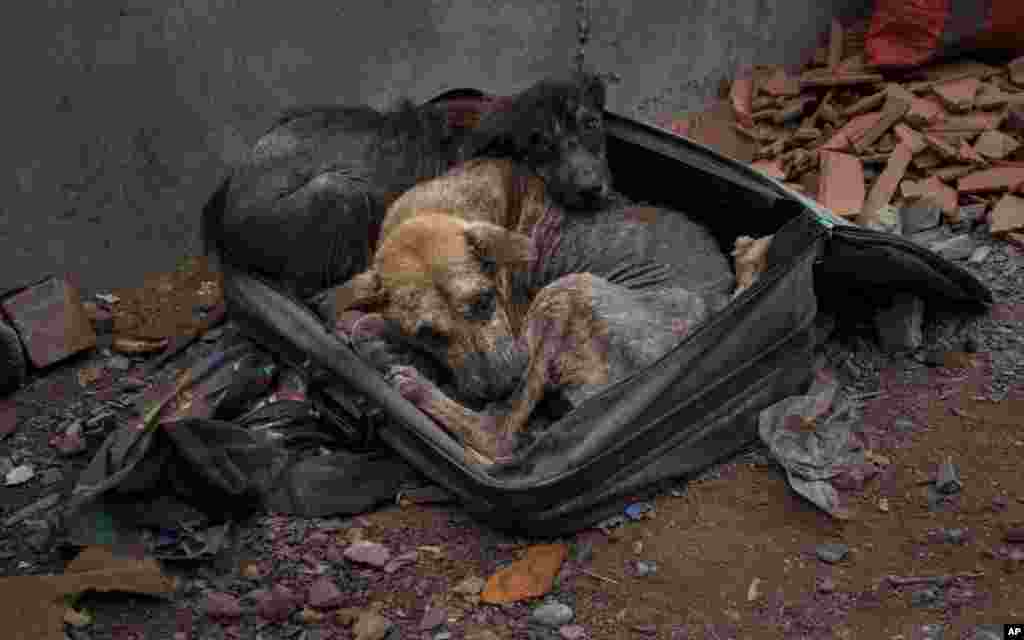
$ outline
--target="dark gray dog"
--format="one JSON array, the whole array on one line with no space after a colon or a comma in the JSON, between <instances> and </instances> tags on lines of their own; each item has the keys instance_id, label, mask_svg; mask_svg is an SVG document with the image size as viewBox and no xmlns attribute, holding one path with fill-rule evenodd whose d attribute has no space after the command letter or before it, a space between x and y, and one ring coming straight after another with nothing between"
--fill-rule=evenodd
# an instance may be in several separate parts
<instances>
[{"instance_id":1,"label":"dark gray dog","mask_svg":"<svg viewBox=\"0 0 1024 640\"><path fill-rule=\"evenodd\" d=\"M408 102L388 114L363 106L302 107L286 111L256 144L246 160L222 184L203 209L202 231L207 252L216 252L226 264L267 277L301 298L342 282L368 266L386 210L397 196L420 181L438 176L461 161L476 157L500 157L515 160L543 179L550 194L567 210L593 210L610 191L610 176L606 162L603 114L606 87L600 78L586 73L544 80L523 91L469 129L452 128L444 105L430 104L417 107Z\"/></svg>"}]
</instances>

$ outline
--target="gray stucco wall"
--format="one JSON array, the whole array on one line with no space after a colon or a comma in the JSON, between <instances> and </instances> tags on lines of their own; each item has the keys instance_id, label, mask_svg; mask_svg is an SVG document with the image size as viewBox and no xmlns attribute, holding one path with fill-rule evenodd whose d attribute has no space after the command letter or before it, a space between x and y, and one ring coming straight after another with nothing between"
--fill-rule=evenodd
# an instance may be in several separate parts
<instances>
[{"instance_id":1,"label":"gray stucco wall","mask_svg":"<svg viewBox=\"0 0 1024 640\"><path fill-rule=\"evenodd\" d=\"M403 94L422 100L453 86L471 86L503 93L513 92L570 63L575 44L575 0L421 0L364 2L201 0L153 1L39 0L23 3L6 19L0 44L0 68L6 81L4 153L0 157L0 288L47 272L70 273L88 292L138 284L146 274L172 267L182 256L198 251L198 211L226 168L262 130L268 118L281 107L300 102L366 102L382 107ZM665 111L699 108L736 67L754 62L796 64L807 57L835 13L861 12L867 0L734 0L618 2L591 0L592 39L587 60L599 70L617 72L623 82L611 90L611 108L638 117L652 117Z\"/></svg>"}]
</instances>

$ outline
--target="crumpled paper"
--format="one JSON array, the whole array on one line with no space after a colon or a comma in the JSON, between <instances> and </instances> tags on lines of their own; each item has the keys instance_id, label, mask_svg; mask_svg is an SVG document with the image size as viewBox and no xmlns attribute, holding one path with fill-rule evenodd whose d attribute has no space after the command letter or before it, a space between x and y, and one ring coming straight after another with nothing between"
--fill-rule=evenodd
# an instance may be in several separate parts
<instances>
[{"instance_id":1,"label":"crumpled paper","mask_svg":"<svg viewBox=\"0 0 1024 640\"><path fill-rule=\"evenodd\" d=\"M786 472L788 481L792 489L835 518L846 519L851 516L843 505L836 488L850 488L852 477L871 475L874 471L866 456L863 444L855 432L856 420L836 420L837 413L825 420L821 420L832 408L839 386L835 376L826 369L818 369L812 386L805 395L788 397L765 409L759 414L759 436Z\"/></svg>"}]
</instances>

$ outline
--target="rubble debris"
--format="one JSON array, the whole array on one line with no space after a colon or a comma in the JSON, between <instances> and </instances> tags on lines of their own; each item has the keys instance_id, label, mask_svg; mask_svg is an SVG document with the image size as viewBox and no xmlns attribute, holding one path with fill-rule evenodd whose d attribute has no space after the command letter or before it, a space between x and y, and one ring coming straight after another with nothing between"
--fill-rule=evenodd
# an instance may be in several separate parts
<instances>
[{"instance_id":1,"label":"rubble debris","mask_svg":"<svg viewBox=\"0 0 1024 640\"><path fill-rule=\"evenodd\" d=\"M757 89L763 91L773 97L790 97L799 95L800 91L800 81L798 77L790 76L784 68L778 67L772 74L762 81L758 83Z\"/></svg>"},{"instance_id":2,"label":"rubble debris","mask_svg":"<svg viewBox=\"0 0 1024 640\"><path fill-rule=\"evenodd\" d=\"M4 527L10 527L18 523L39 513L48 511L57 505L60 500L60 495L55 493L40 499L20 509L9 516L3 522Z\"/></svg>"},{"instance_id":3,"label":"rubble debris","mask_svg":"<svg viewBox=\"0 0 1024 640\"><path fill-rule=\"evenodd\" d=\"M1018 57L1012 61L1006 66L1009 73L1009 78L1012 83L1018 87L1024 87L1024 57Z\"/></svg>"},{"instance_id":4,"label":"rubble debris","mask_svg":"<svg viewBox=\"0 0 1024 640\"><path fill-rule=\"evenodd\" d=\"M33 465L20 465L7 472L5 478L5 482L6 486L17 486L28 482L36 475Z\"/></svg>"},{"instance_id":5,"label":"rubble debris","mask_svg":"<svg viewBox=\"0 0 1024 640\"><path fill-rule=\"evenodd\" d=\"M921 152L927 147L927 143L924 137L921 133L907 125L901 123L894 126L893 130L900 142L908 146L912 154L916 154Z\"/></svg>"},{"instance_id":6,"label":"rubble debris","mask_svg":"<svg viewBox=\"0 0 1024 640\"><path fill-rule=\"evenodd\" d=\"M1020 148L1020 144L1014 138L996 130L989 130L982 133L977 140L973 148L982 156L992 159L1003 159Z\"/></svg>"},{"instance_id":7,"label":"rubble debris","mask_svg":"<svg viewBox=\"0 0 1024 640\"><path fill-rule=\"evenodd\" d=\"M941 208L932 198L918 198L901 209L902 227L905 234L910 235L937 227L941 224L942 218Z\"/></svg>"},{"instance_id":8,"label":"rubble debris","mask_svg":"<svg viewBox=\"0 0 1024 640\"><path fill-rule=\"evenodd\" d=\"M959 221L958 199L957 191L944 183L934 175L919 182L905 180L900 184L903 197L909 200L926 198L935 202L939 207L945 217L951 224Z\"/></svg>"},{"instance_id":9,"label":"rubble debris","mask_svg":"<svg viewBox=\"0 0 1024 640\"><path fill-rule=\"evenodd\" d=\"M1024 198L1010 194L1005 194L998 202L992 211L991 218L990 233L997 237L1013 232L1024 231Z\"/></svg>"},{"instance_id":10,"label":"rubble debris","mask_svg":"<svg viewBox=\"0 0 1024 640\"><path fill-rule=\"evenodd\" d=\"M12 324L27 352L29 361L37 368L43 368L95 346L97 337L83 306L77 289L70 281L51 276L17 291L0 302L0 306Z\"/></svg>"},{"instance_id":11,"label":"rubble debris","mask_svg":"<svg viewBox=\"0 0 1024 640\"><path fill-rule=\"evenodd\" d=\"M883 81L884 77L880 74L870 73L825 73L809 72L803 74L800 79L801 89L854 86L854 85L875 84Z\"/></svg>"},{"instance_id":12,"label":"rubble debris","mask_svg":"<svg viewBox=\"0 0 1024 640\"><path fill-rule=\"evenodd\" d=\"M564 604L555 602L542 605L531 612L531 619L540 624L549 627L560 627L566 625L571 622L574 616L574 612L572 608Z\"/></svg>"},{"instance_id":13,"label":"rubble debris","mask_svg":"<svg viewBox=\"0 0 1024 640\"><path fill-rule=\"evenodd\" d=\"M829 564L835 564L841 562L849 553L849 547L841 543L824 543L816 547L815 552L816 556L821 560Z\"/></svg>"},{"instance_id":14,"label":"rubble debris","mask_svg":"<svg viewBox=\"0 0 1024 640\"><path fill-rule=\"evenodd\" d=\"M866 197L864 180L863 165L857 156L836 151L822 151L820 155L821 159L821 182L819 188L819 202L837 215L846 218L858 215L864 207Z\"/></svg>"},{"instance_id":15,"label":"rubble debris","mask_svg":"<svg viewBox=\"0 0 1024 640\"><path fill-rule=\"evenodd\" d=\"M931 250L948 260L958 261L965 260L970 257L974 250L975 245L973 240L969 234L961 234L949 239L931 245Z\"/></svg>"},{"instance_id":16,"label":"rubble debris","mask_svg":"<svg viewBox=\"0 0 1024 640\"><path fill-rule=\"evenodd\" d=\"M963 484L959 477L957 469L951 458L948 458L940 465L935 482L935 489L941 493L947 495L953 494L958 492L963 488Z\"/></svg>"},{"instance_id":17,"label":"rubble debris","mask_svg":"<svg viewBox=\"0 0 1024 640\"><path fill-rule=\"evenodd\" d=\"M949 110L958 113L966 113L974 107L975 99L981 85L981 81L974 77L969 77L946 82L933 86L932 90L942 101Z\"/></svg>"},{"instance_id":18,"label":"rubble debris","mask_svg":"<svg viewBox=\"0 0 1024 640\"><path fill-rule=\"evenodd\" d=\"M19 388L24 384L27 374L27 368L23 347L16 331L6 323L0 312L0 395L11 392Z\"/></svg>"},{"instance_id":19,"label":"rubble debris","mask_svg":"<svg viewBox=\"0 0 1024 640\"><path fill-rule=\"evenodd\" d=\"M168 347L170 340L166 338L156 340L135 338L118 337L114 340L111 348L118 353L129 355L146 355L156 353L164 350Z\"/></svg>"},{"instance_id":20,"label":"rubble debris","mask_svg":"<svg viewBox=\"0 0 1024 640\"><path fill-rule=\"evenodd\" d=\"M12 401L0 399L0 440L13 433L18 428L18 409L16 404Z\"/></svg>"},{"instance_id":21,"label":"rubble debris","mask_svg":"<svg viewBox=\"0 0 1024 640\"><path fill-rule=\"evenodd\" d=\"M878 139L898 122L908 111L913 97L904 89L898 85L892 84L887 89L885 102L880 117L870 128L854 141L854 148L859 153L863 153L873 145Z\"/></svg>"},{"instance_id":22,"label":"rubble debris","mask_svg":"<svg viewBox=\"0 0 1024 640\"><path fill-rule=\"evenodd\" d=\"M1024 181L1024 167L996 167L968 174L958 181L957 190L963 194L982 194L995 192L1008 191L1014 189Z\"/></svg>"},{"instance_id":23,"label":"rubble debris","mask_svg":"<svg viewBox=\"0 0 1024 640\"><path fill-rule=\"evenodd\" d=\"M500 569L487 580L486 586L481 595L481 601L490 604L507 604L533 597L543 596L551 590L555 578L567 555L567 547L563 544L531 545L527 550L526 557Z\"/></svg>"},{"instance_id":24,"label":"rubble debris","mask_svg":"<svg viewBox=\"0 0 1024 640\"><path fill-rule=\"evenodd\" d=\"M0 577L0 599L4 604L7 615L5 622L5 637L46 640L64 640L65 599L89 590L102 592L115 591L146 594L156 596L171 596L176 590L176 579L164 575L154 559L115 555L108 547L86 547L68 566L63 574Z\"/></svg>"},{"instance_id":25,"label":"rubble debris","mask_svg":"<svg viewBox=\"0 0 1024 640\"><path fill-rule=\"evenodd\" d=\"M361 614L352 629L355 640L383 640L388 634L394 625L390 620L375 611L367 610Z\"/></svg>"},{"instance_id":26,"label":"rubble debris","mask_svg":"<svg viewBox=\"0 0 1024 640\"><path fill-rule=\"evenodd\" d=\"M899 144L889 159L882 173L872 186L864 204L861 217L864 224L879 223L878 211L890 203L900 182L905 174L913 155L912 148L904 144Z\"/></svg>"}]
</instances>

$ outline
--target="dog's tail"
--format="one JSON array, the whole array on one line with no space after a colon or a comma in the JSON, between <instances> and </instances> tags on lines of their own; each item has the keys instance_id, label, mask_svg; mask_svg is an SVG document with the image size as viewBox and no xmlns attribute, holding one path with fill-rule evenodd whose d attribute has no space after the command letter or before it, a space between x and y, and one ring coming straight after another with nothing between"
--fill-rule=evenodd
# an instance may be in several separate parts
<instances>
[{"instance_id":1,"label":"dog's tail","mask_svg":"<svg viewBox=\"0 0 1024 640\"><path fill-rule=\"evenodd\" d=\"M222 251L223 227L230 183L230 176L223 180L218 188L211 196L202 209L200 230L202 246L204 255L217 254L219 258Z\"/></svg>"}]
</instances>

